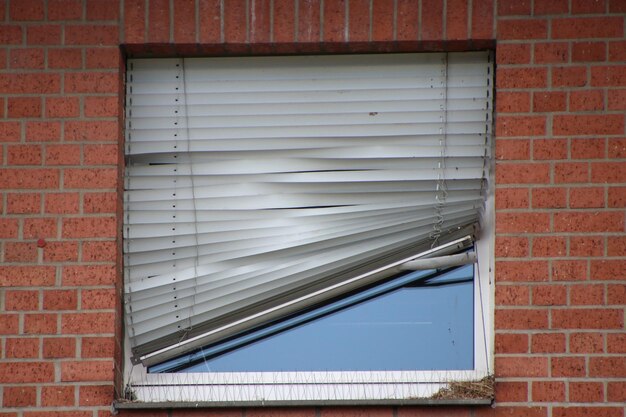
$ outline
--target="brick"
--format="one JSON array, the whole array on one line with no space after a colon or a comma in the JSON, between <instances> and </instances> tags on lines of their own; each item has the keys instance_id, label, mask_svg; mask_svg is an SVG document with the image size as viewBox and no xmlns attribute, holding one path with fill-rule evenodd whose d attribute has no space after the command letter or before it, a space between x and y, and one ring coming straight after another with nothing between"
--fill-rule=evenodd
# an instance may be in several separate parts
<instances>
[{"instance_id":1,"label":"brick","mask_svg":"<svg viewBox=\"0 0 626 417\"><path fill-rule=\"evenodd\" d=\"M348 39L351 41L369 41L370 27L370 2L367 0L351 0L349 3L348 26L349 30Z\"/></svg>"},{"instance_id":2,"label":"brick","mask_svg":"<svg viewBox=\"0 0 626 417\"><path fill-rule=\"evenodd\" d=\"M509 285L501 285L496 287L495 294L495 304L498 306L514 306L529 305L529 289L527 286Z\"/></svg>"},{"instance_id":3,"label":"brick","mask_svg":"<svg viewBox=\"0 0 626 417\"><path fill-rule=\"evenodd\" d=\"M19 142L21 138L21 123L17 122L0 122L0 142Z\"/></svg>"},{"instance_id":4,"label":"brick","mask_svg":"<svg viewBox=\"0 0 626 417\"><path fill-rule=\"evenodd\" d=\"M9 118L38 118L42 116L41 107L41 99L38 97L9 97L7 100L7 114Z\"/></svg>"},{"instance_id":5,"label":"brick","mask_svg":"<svg viewBox=\"0 0 626 417\"><path fill-rule=\"evenodd\" d=\"M5 354L6 358L17 358L21 359L34 358L38 358L39 356L40 343L39 338L7 338L6 341Z\"/></svg>"},{"instance_id":6,"label":"brick","mask_svg":"<svg viewBox=\"0 0 626 417\"><path fill-rule=\"evenodd\" d=\"M296 19L295 12L295 2L275 2L273 8L273 41L278 43L283 42L293 42L295 39L295 23Z\"/></svg>"},{"instance_id":7,"label":"brick","mask_svg":"<svg viewBox=\"0 0 626 417\"><path fill-rule=\"evenodd\" d=\"M584 333L574 333L570 334L570 343L569 348L571 353L585 353L583 354L601 353L604 351L603 347L604 341L602 333L590 333L586 332Z\"/></svg>"},{"instance_id":8,"label":"brick","mask_svg":"<svg viewBox=\"0 0 626 417\"><path fill-rule=\"evenodd\" d=\"M87 386L79 386L79 406L102 406L109 405L114 397L114 387L111 385L89 385Z\"/></svg>"},{"instance_id":9,"label":"brick","mask_svg":"<svg viewBox=\"0 0 626 417\"><path fill-rule=\"evenodd\" d=\"M61 328L63 334L83 334L106 333L114 333L115 317L114 313L68 313L62 315Z\"/></svg>"},{"instance_id":10,"label":"brick","mask_svg":"<svg viewBox=\"0 0 626 417\"><path fill-rule=\"evenodd\" d=\"M237 43L242 43L246 41L246 26L241 24L241 16L246 16L246 1L234 0L223 4L224 37L226 42Z\"/></svg>"},{"instance_id":11,"label":"brick","mask_svg":"<svg viewBox=\"0 0 626 417\"><path fill-rule=\"evenodd\" d=\"M541 64L568 63L570 55L569 50L569 44L565 42L542 42L534 44L534 63Z\"/></svg>"},{"instance_id":12,"label":"brick","mask_svg":"<svg viewBox=\"0 0 626 417\"><path fill-rule=\"evenodd\" d=\"M59 141L61 134L61 127L60 123L55 121L56 122L26 122L26 140L33 142L44 142Z\"/></svg>"},{"instance_id":13,"label":"brick","mask_svg":"<svg viewBox=\"0 0 626 417\"><path fill-rule=\"evenodd\" d=\"M567 206L567 191L565 188L547 187L540 188L532 188L532 208L563 208Z\"/></svg>"},{"instance_id":14,"label":"brick","mask_svg":"<svg viewBox=\"0 0 626 417\"><path fill-rule=\"evenodd\" d=\"M561 257L566 255L567 239L561 236L546 236L542 237L537 237L533 238L533 242L532 257Z\"/></svg>"},{"instance_id":15,"label":"brick","mask_svg":"<svg viewBox=\"0 0 626 417\"><path fill-rule=\"evenodd\" d=\"M626 236L609 236L607 239L607 256L626 256Z\"/></svg>"},{"instance_id":16,"label":"brick","mask_svg":"<svg viewBox=\"0 0 626 417\"><path fill-rule=\"evenodd\" d=\"M6 363L0 363L0 383L26 383L49 382L54 381L54 363L34 362L10 362Z\"/></svg>"},{"instance_id":17,"label":"brick","mask_svg":"<svg viewBox=\"0 0 626 417\"><path fill-rule=\"evenodd\" d=\"M0 265L0 287L15 287L50 286L54 285L55 279L55 268L48 266L14 266Z\"/></svg>"},{"instance_id":18,"label":"brick","mask_svg":"<svg viewBox=\"0 0 626 417\"><path fill-rule=\"evenodd\" d=\"M379 0L372 3L372 41L389 41L393 40L394 18L394 4L393 0ZM416 15L413 28L415 33L417 33L417 17Z\"/></svg>"},{"instance_id":19,"label":"brick","mask_svg":"<svg viewBox=\"0 0 626 417\"><path fill-rule=\"evenodd\" d=\"M612 159L613 158L617 159L618 158L626 158L626 138L610 138L608 141L608 158Z\"/></svg>"},{"instance_id":20,"label":"brick","mask_svg":"<svg viewBox=\"0 0 626 417\"><path fill-rule=\"evenodd\" d=\"M346 8L346 0L335 0L337 1L323 3L323 18L324 22L323 27L324 32L323 35L323 40L330 42L341 42L346 41L344 34L344 23Z\"/></svg>"},{"instance_id":21,"label":"brick","mask_svg":"<svg viewBox=\"0 0 626 417\"><path fill-rule=\"evenodd\" d=\"M621 207L626 207L626 187L610 187L608 190L608 206L616 208Z\"/></svg>"},{"instance_id":22,"label":"brick","mask_svg":"<svg viewBox=\"0 0 626 417\"><path fill-rule=\"evenodd\" d=\"M572 382L569 383L569 400L572 402L602 402L604 399L604 388L602 383L596 382Z\"/></svg>"},{"instance_id":23,"label":"brick","mask_svg":"<svg viewBox=\"0 0 626 417\"><path fill-rule=\"evenodd\" d=\"M626 86L626 67L622 65L623 66L595 66L591 68L591 85L594 86L607 87Z\"/></svg>"},{"instance_id":24,"label":"brick","mask_svg":"<svg viewBox=\"0 0 626 417\"><path fill-rule=\"evenodd\" d=\"M65 45L89 45L110 46L117 45L119 42L118 25L65 25Z\"/></svg>"},{"instance_id":25,"label":"brick","mask_svg":"<svg viewBox=\"0 0 626 417\"><path fill-rule=\"evenodd\" d=\"M448 0L446 10L446 40L460 40L468 38L468 9L469 5L467 1L463 0Z\"/></svg>"},{"instance_id":26,"label":"brick","mask_svg":"<svg viewBox=\"0 0 626 417\"><path fill-rule=\"evenodd\" d=\"M589 360L589 377L626 377L626 357L622 356L620 357L591 357Z\"/></svg>"},{"instance_id":27,"label":"brick","mask_svg":"<svg viewBox=\"0 0 626 417\"><path fill-rule=\"evenodd\" d=\"M27 26L27 43L30 45L61 45L61 25L50 25L45 25Z\"/></svg>"},{"instance_id":28,"label":"brick","mask_svg":"<svg viewBox=\"0 0 626 417\"><path fill-rule=\"evenodd\" d=\"M618 381L609 381L607 384L607 400L613 402L626 402L626 382Z\"/></svg>"},{"instance_id":29,"label":"brick","mask_svg":"<svg viewBox=\"0 0 626 417\"><path fill-rule=\"evenodd\" d=\"M605 198L604 200L605 189L597 187L593 188L589 187L584 187L582 188L572 188L569 192L569 196L570 208L600 208L605 207Z\"/></svg>"},{"instance_id":30,"label":"brick","mask_svg":"<svg viewBox=\"0 0 626 417\"><path fill-rule=\"evenodd\" d=\"M545 261L498 261L496 264L496 269L498 272L498 279L502 282L506 282L510 281L517 282L532 282L547 281L549 276L548 271L548 263Z\"/></svg>"},{"instance_id":31,"label":"brick","mask_svg":"<svg viewBox=\"0 0 626 417\"><path fill-rule=\"evenodd\" d=\"M495 314L495 328L498 330L529 330L544 329L548 327L548 314L547 310L523 309L517 308L515 309L496 309Z\"/></svg>"},{"instance_id":32,"label":"brick","mask_svg":"<svg viewBox=\"0 0 626 417\"><path fill-rule=\"evenodd\" d=\"M532 286L532 305L543 306L567 305L567 288L564 286L551 284L553 285Z\"/></svg>"},{"instance_id":33,"label":"brick","mask_svg":"<svg viewBox=\"0 0 626 417\"><path fill-rule=\"evenodd\" d=\"M12 44L14 45L21 44L23 35L22 34L22 27L15 25L0 25L0 42L4 45L8 45Z\"/></svg>"},{"instance_id":34,"label":"brick","mask_svg":"<svg viewBox=\"0 0 626 417\"><path fill-rule=\"evenodd\" d=\"M68 218L63 220L62 235L65 238L75 238L96 237L100 238L107 237L116 237L117 220L113 217L98 217L96 218Z\"/></svg>"},{"instance_id":35,"label":"brick","mask_svg":"<svg viewBox=\"0 0 626 417\"><path fill-rule=\"evenodd\" d=\"M603 139L588 138L590 139L571 139L571 154L573 159L601 159L606 157L605 153L606 141Z\"/></svg>"},{"instance_id":36,"label":"brick","mask_svg":"<svg viewBox=\"0 0 626 417\"><path fill-rule=\"evenodd\" d=\"M576 357L551 357L551 377L584 377L586 374L585 358L578 356Z\"/></svg>"},{"instance_id":37,"label":"brick","mask_svg":"<svg viewBox=\"0 0 626 417\"><path fill-rule=\"evenodd\" d=\"M96 242L84 242L82 245L82 256L81 260L85 262L98 262L115 261L117 256L118 248L116 241L98 241Z\"/></svg>"},{"instance_id":38,"label":"brick","mask_svg":"<svg viewBox=\"0 0 626 417\"><path fill-rule=\"evenodd\" d=\"M604 305L604 284L586 284L584 285L574 285L570 287L570 305Z\"/></svg>"},{"instance_id":39,"label":"brick","mask_svg":"<svg viewBox=\"0 0 626 417\"><path fill-rule=\"evenodd\" d=\"M40 21L44 19L44 4L43 0L22 0L18 1L11 1L9 4L9 15L12 20L17 21Z\"/></svg>"},{"instance_id":40,"label":"brick","mask_svg":"<svg viewBox=\"0 0 626 417\"><path fill-rule=\"evenodd\" d=\"M591 278L594 280L617 280L626 279L626 260L617 259L615 260L612 259L608 260L595 260L591 261Z\"/></svg>"},{"instance_id":41,"label":"brick","mask_svg":"<svg viewBox=\"0 0 626 417\"><path fill-rule=\"evenodd\" d=\"M5 238L16 238L18 235L18 229L19 225L17 219L0 219L0 237Z\"/></svg>"},{"instance_id":42,"label":"brick","mask_svg":"<svg viewBox=\"0 0 626 417\"><path fill-rule=\"evenodd\" d=\"M587 85L587 68L582 66L570 66L568 67L553 67L551 73L552 77L552 81L551 83L552 87L583 87Z\"/></svg>"},{"instance_id":43,"label":"brick","mask_svg":"<svg viewBox=\"0 0 626 417\"><path fill-rule=\"evenodd\" d=\"M3 315L0 315L0 335L18 334L19 326L19 314L8 314L4 313Z\"/></svg>"},{"instance_id":44,"label":"brick","mask_svg":"<svg viewBox=\"0 0 626 417\"><path fill-rule=\"evenodd\" d=\"M57 334L57 314L26 314L24 318L24 334Z\"/></svg>"},{"instance_id":45,"label":"brick","mask_svg":"<svg viewBox=\"0 0 626 417\"><path fill-rule=\"evenodd\" d=\"M546 131L546 118L543 116L499 116L496 121L496 136L501 137L539 136L545 135Z\"/></svg>"},{"instance_id":46,"label":"brick","mask_svg":"<svg viewBox=\"0 0 626 417\"><path fill-rule=\"evenodd\" d=\"M72 358L76 357L76 339L69 337L53 338L47 337L43 339L43 357L48 359L61 358Z\"/></svg>"},{"instance_id":47,"label":"brick","mask_svg":"<svg viewBox=\"0 0 626 417\"><path fill-rule=\"evenodd\" d=\"M166 0L150 0L148 8L148 42L155 43L165 43L170 41L170 13L169 2ZM242 8L239 12L238 17L245 15L245 8ZM234 39L228 41L233 42L239 41ZM225 12L230 8L225 6ZM230 5L231 1L228 2Z\"/></svg>"},{"instance_id":48,"label":"brick","mask_svg":"<svg viewBox=\"0 0 626 417\"><path fill-rule=\"evenodd\" d=\"M62 284L68 286L80 286L103 285L114 285L117 281L116 269L114 265L85 265L83 266L64 266L62 270Z\"/></svg>"},{"instance_id":49,"label":"brick","mask_svg":"<svg viewBox=\"0 0 626 417\"><path fill-rule=\"evenodd\" d=\"M496 190L496 200L495 204L497 209L504 209L525 208L529 208L529 194L528 189L522 188L500 188Z\"/></svg>"},{"instance_id":50,"label":"brick","mask_svg":"<svg viewBox=\"0 0 626 417\"><path fill-rule=\"evenodd\" d=\"M39 291L35 290L7 290L5 293L5 308L7 311L16 310L39 310Z\"/></svg>"},{"instance_id":51,"label":"brick","mask_svg":"<svg viewBox=\"0 0 626 417\"><path fill-rule=\"evenodd\" d=\"M533 160L552 160L567 159L567 140L563 139L537 139L533 141Z\"/></svg>"},{"instance_id":52,"label":"brick","mask_svg":"<svg viewBox=\"0 0 626 417\"><path fill-rule=\"evenodd\" d=\"M587 309L572 308L568 309L552 309L551 328L560 329L617 329L622 327L624 322L623 317L623 311L616 309Z\"/></svg>"},{"instance_id":53,"label":"brick","mask_svg":"<svg viewBox=\"0 0 626 417\"><path fill-rule=\"evenodd\" d=\"M565 401L565 383L561 381L532 381L532 400L538 402L561 402Z\"/></svg>"},{"instance_id":54,"label":"brick","mask_svg":"<svg viewBox=\"0 0 626 417\"><path fill-rule=\"evenodd\" d=\"M602 42L577 42L572 45L572 62L600 62L605 61L607 57L606 49L606 43Z\"/></svg>"},{"instance_id":55,"label":"brick","mask_svg":"<svg viewBox=\"0 0 626 417\"><path fill-rule=\"evenodd\" d=\"M562 92L542 92L533 92L533 112L552 112L565 111L567 104L567 97L566 93Z\"/></svg>"},{"instance_id":56,"label":"brick","mask_svg":"<svg viewBox=\"0 0 626 417\"><path fill-rule=\"evenodd\" d=\"M626 285L621 285L618 284L614 285L607 285L607 294L608 304L611 305L615 304L619 305L623 305L626 301ZM619 348L614 345L609 346L609 351L614 351Z\"/></svg>"},{"instance_id":57,"label":"brick","mask_svg":"<svg viewBox=\"0 0 626 417\"><path fill-rule=\"evenodd\" d=\"M42 387L41 396L41 405L44 407L67 407L75 405L75 386L69 386L56 384L52 386L46 386Z\"/></svg>"},{"instance_id":58,"label":"brick","mask_svg":"<svg viewBox=\"0 0 626 417\"><path fill-rule=\"evenodd\" d=\"M4 250L4 262L17 262L24 263L35 262L37 258L37 248L35 242L6 242Z\"/></svg>"},{"instance_id":59,"label":"brick","mask_svg":"<svg viewBox=\"0 0 626 417\"><path fill-rule=\"evenodd\" d=\"M519 113L517 112L525 113L530 111L530 93L526 92L496 92L496 111L503 113ZM499 145L497 141L495 145Z\"/></svg>"},{"instance_id":60,"label":"brick","mask_svg":"<svg viewBox=\"0 0 626 417\"><path fill-rule=\"evenodd\" d=\"M8 165L41 165L41 146L37 145L9 145L7 148L7 159Z\"/></svg>"},{"instance_id":61,"label":"brick","mask_svg":"<svg viewBox=\"0 0 626 417\"><path fill-rule=\"evenodd\" d=\"M626 163L622 162L599 162L591 164L591 181L595 183L616 183L623 182L623 179L626 178Z\"/></svg>"},{"instance_id":62,"label":"brick","mask_svg":"<svg viewBox=\"0 0 626 417\"><path fill-rule=\"evenodd\" d=\"M604 13L606 9L606 4L605 0L572 0L572 14L583 14Z\"/></svg>"},{"instance_id":63,"label":"brick","mask_svg":"<svg viewBox=\"0 0 626 417\"><path fill-rule=\"evenodd\" d=\"M321 4L320 0L299 0L298 7L299 5L298 22L297 28L298 26L297 40L301 42L315 42L320 40L321 36L320 22ZM398 5L399 11L400 9L400 5Z\"/></svg>"},{"instance_id":64,"label":"brick","mask_svg":"<svg viewBox=\"0 0 626 417\"><path fill-rule=\"evenodd\" d=\"M46 146L46 154L45 161L46 165L80 165L81 161L81 149L80 145L70 145L64 144L62 145L50 145Z\"/></svg>"},{"instance_id":65,"label":"brick","mask_svg":"<svg viewBox=\"0 0 626 417\"><path fill-rule=\"evenodd\" d=\"M78 261L78 242L68 242L64 241L62 242L46 242L44 250L44 262L74 262Z\"/></svg>"},{"instance_id":66,"label":"brick","mask_svg":"<svg viewBox=\"0 0 626 417\"><path fill-rule=\"evenodd\" d=\"M44 69L45 65L44 50L41 48L27 48L25 49L14 49L10 50L9 65L11 69Z\"/></svg>"},{"instance_id":67,"label":"brick","mask_svg":"<svg viewBox=\"0 0 626 417\"><path fill-rule=\"evenodd\" d=\"M571 236L570 239L570 243L569 256L578 256L593 257L602 256L604 253L604 246L602 237L587 236Z\"/></svg>"},{"instance_id":68,"label":"brick","mask_svg":"<svg viewBox=\"0 0 626 417\"><path fill-rule=\"evenodd\" d=\"M569 7L568 0L534 0L534 9L533 11L535 15L541 15L560 14L569 12Z\"/></svg>"},{"instance_id":69,"label":"brick","mask_svg":"<svg viewBox=\"0 0 626 417\"><path fill-rule=\"evenodd\" d=\"M81 356L83 358L109 358L113 357L115 350L115 339L112 337L83 337L81 347L82 345Z\"/></svg>"},{"instance_id":70,"label":"brick","mask_svg":"<svg viewBox=\"0 0 626 417\"><path fill-rule=\"evenodd\" d=\"M57 219L53 218L34 218L30 219L25 219L23 227L23 237L27 239L52 238L56 237L57 233Z\"/></svg>"},{"instance_id":71,"label":"brick","mask_svg":"<svg viewBox=\"0 0 626 417\"><path fill-rule=\"evenodd\" d=\"M500 40L519 40L540 39L544 39L547 37L548 29L547 21L543 19L507 19L507 20L498 20L497 32L498 32L497 38Z\"/></svg>"},{"instance_id":72,"label":"brick","mask_svg":"<svg viewBox=\"0 0 626 417\"><path fill-rule=\"evenodd\" d=\"M566 339L564 334L560 333L538 333L531 336L531 353L564 353L566 350Z\"/></svg>"},{"instance_id":73,"label":"brick","mask_svg":"<svg viewBox=\"0 0 626 417\"><path fill-rule=\"evenodd\" d=\"M84 145L83 149L84 157L84 163L87 165L116 165L120 160L121 156L118 152L118 144L98 144L96 145Z\"/></svg>"},{"instance_id":74,"label":"brick","mask_svg":"<svg viewBox=\"0 0 626 417\"><path fill-rule=\"evenodd\" d=\"M104 192L100 193L84 193L83 207L84 213L116 213L117 209L118 197L116 193L110 192Z\"/></svg>"},{"instance_id":75,"label":"brick","mask_svg":"<svg viewBox=\"0 0 626 417\"><path fill-rule=\"evenodd\" d=\"M558 184L567 183L584 183L589 182L589 164L585 162L566 162L562 163L558 163L554 165L554 183Z\"/></svg>"},{"instance_id":76,"label":"brick","mask_svg":"<svg viewBox=\"0 0 626 417\"><path fill-rule=\"evenodd\" d=\"M529 64L531 60L531 46L528 44L500 44L496 50L496 64Z\"/></svg>"},{"instance_id":77,"label":"brick","mask_svg":"<svg viewBox=\"0 0 626 417\"><path fill-rule=\"evenodd\" d=\"M64 180L63 184L65 189L75 189L86 188L90 189L101 188L115 188L117 184L117 169L111 168L102 168L98 169L66 169L64 175Z\"/></svg>"},{"instance_id":78,"label":"brick","mask_svg":"<svg viewBox=\"0 0 626 417\"><path fill-rule=\"evenodd\" d=\"M496 353L528 353L528 335L524 334L514 333L497 333L495 336L495 349Z\"/></svg>"},{"instance_id":79,"label":"brick","mask_svg":"<svg viewBox=\"0 0 626 417\"><path fill-rule=\"evenodd\" d=\"M41 212L41 194L37 193L9 193L7 196L7 214L37 214Z\"/></svg>"},{"instance_id":80,"label":"brick","mask_svg":"<svg viewBox=\"0 0 626 417\"><path fill-rule=\"evenodd\" d=\"M570 92L569 107L570 111L597 111L604 110L604 92L600 90L593 90L591 91L574 91Z\"/></svg>"},{"instance_id":81,"label":"brick","mask_svg":"<svg viewBox=\"0 0 626 417\"><path fill-rule=\"evenodd\" d=\"M147 4L144 0L124 0L124 34L126 43L140 43L144 42L144 34L146 26L145 11ZM204 16L205 9L202 8L202 5L207 2L201 2L200 16ZM210 25L201 25L201 27L207 27ZM212 21L212 27L216 26ZM204 37L203 41L208 41ZM219 23L218 26L218 32L219 34ZM218 37L215 41L219 41Z\"/></svg>"},{"instance_id":82,"label":"brick","mask_svg":"<svg viewBox=\"0 0 626 417\"><path fill-rule=\"evenodd\" d=\"M522 257L527 257L529 254L529 243L528 238L520 237L496 236L495 253L495 257L509 257L513 258Z\"/></svg>"},{"instance_id":83,"label":"brick","mask_svg":"<svg viewBox=\"0 0 626 417\"><path fill-rule=\"evenodd\" d=\"M48 0L47 11L48 9L48 19L54 21L59 21L78 20L82 19L83 13L83 2L80 0Z\"/></svg>"},{"instance_id":84,"label":"brick","mask_svg":"<svg viewBox=\"0 0 626 417\"><path fill-rule=\"evenodd\" d=\"M481 1L472 1L471 30L471 34L470 38L475 40L482 39L495 39L494 30L494 5L492 1L486 0Z\"/></svg>"},{"instance_id":85,"label":"brick","mask_svg":"<svg viewBox=\"0 0 626 417\"><path fill-rule=\"evenodd\" d=\"M3 405L6 407L31 407L36 406L37 398L37 388L33 386L5 386L3 389Z\"/></svg>"},{"instance_id":86,"label":"brick","mask_svg":"<svg viewBox=\"0 0 626 417\"><path fill-rule=\"evenodd\" d=\"M44 293L44 309L49 310L76 310L77 306L77 290L45 290Z\"/></svg>"},{"instance_id":87,"label":"brick","mask_svg":"<svg viewBox=\"0 0 626 417\"><path fill-rule=\"evenodd\" d=\"M528 382L518 382L498 381L495 385L495 402L528 402Z\"/></svg>"},{"instance_id":88,"label":"brick","mask_svg":"<svg viewBox=\"0 0 626 417\"><path fill-rule=\"evenodd\" d=\"M57 49L48 49L48 67L52 69L78 69L82 67L83 58L82 50L77 48L57 48ZM69 100L66 98L53 98L56 100Z\"/></svg>"},{"instance_id":89,"label":"brick","mask_svg":"<svg viewBox=\"0 0 626 417\"><path fill-rule=\"evenodd\" d=\"M86 14L87 20L97 21L101 21L112 20L117 21L119 18L119 0L108 0L107 2L103 2L100 0L87 0L86 9Z\"/></svg>"},{"instance_id":90,"label":"brick","mask_svg":"<svg viewBox=\"0 0 626 417\"><path fill-rule=\"evenodd\" d=\"M86 68L101 69L119 69L122 61L119 49L114 47L99 47L95 48L87 48L85 52L85 56Z\"/></svg>"},{"instance_id":91,"label":"brick","mask_svg":"<svg viewBox=\"0 0 626 417\"><path fill-rule=\"evenodd\" d=\"M498 10L498 16L528 15L532 14L531 13L531 1L527 0L502 0L498 2L497 12Z\"/></svg>"},{"instance_id":92,"label":"brick","mask_svg":"<svg viewBox=\"0 0 626 417\"><path fill-rule=\"evenodd\" d=\"M106 361L75 361L61 362L61 381L66 382L101 381L113 381L113 365L112 361L108 360Z\"/></svg>"},{"instance_id":93,"label":"brick","mask_svg":"<svg viewBox=\"0 0 626 417\"><path fill-rule=\"evenodd\" d=\"M599 417L618 417L622 416L622 408L614 407L600 407L596 406L590 407L571 407L553 407L553 417L583 417L592 415Z\"/></svg>"},{"instance_id":94,"label":"brick","mask_svg":"<svg viewBox=\"0 0 626 417\"><path fill-rule=\"evenodd\" d=\"M118 74L111 72L80 72L76 73L65 73L65 93L118 93L119 83Z\"/></svg>"},{"instance_id":95,"label":"brick","mask_svg":"<svg viewBox=\"0 0 626 417\"><path fill-rule=\"evenodd\" d=\"M626 334L622 332L620 333L611 333L607 334L607 341L608 353L626 353ZM622 288L626 289L626 286L622 286ZM612 286L609 286L609 290Z\"/></svg>"},{"instance_id":96,"label":"brick","mask_svg":"<svg viewBox=\"0 0 626 417\"><path fill-rule=\"evenodd\" d=\"M69 122L69 121L65 123L65 139L69 141L117 141L120 134L120 130L117 121L81 121Z\"/></svg>"},{"instance_id":97,"label":"brick","mask_svg":"<svg viewBox=\"0 0 626 417\"><path fill-rule=\"evenodd\" d=\"M509 163L503 164L501 163L496 165L496 182L499 184L545 184L550 182L550 166L546 163Z\"/></svg>"},{"instance_id":98,"label":"brick","mask_svg":"<svg viewBox=\"0 0 626 417\"><path fill-rule=\"evenodd\" d=\"M85 97L84 102L84 113L86 117L116 117L120 111L119 106L119 99L116 97Z\"/></svg>"},{"instance_id":99,"label":"brick","mask_svg":"<svg viewBox=\"0 0 626 417\"><path fill-rule=\"evenodd\" d=\"M587 273L587 261L583 260L556 260L552 262L552 281L576 281L585 280L588 278Z\"/></svg>"},{"instance_id":100,"label":"brick","mask_svg":"<svg viewBox=\"0 0 626 417\"><path fill-rule=\"evenodd\" d=\"M608 60L613 62L622 61L626 60L626 41L610 41L608 44Z\"/></svg>"},{"instance_id":101,"label":"brick","mask_svg":"<svg viewBox=\"0 0 626 417\"><path fill-rule=\"evenodd\" d=\"M496 89L519 88L543 88L547 87L547 68L501 68L497 70L496 79Z\"/></svg>"},{"instance_id":102,"label":"brick","mask_svg":"<svg viewBox=\"0 0 626 417\"><path fill-rule=\"evenodd\" d=\"M521 357L496 357L495 372L496 377L543 377L548 376L548 358L520 356Z\"/></svg>"},{"instance_id":103,"label":"brick","mask_svg":"<svg viewBox=\"0 0 626 417\"><path fill-rule=\"evenodd\" d=\"M622 17L613 16L609 17L568 18L559 18L552 20L552 37L555 39L573 39L596 38L611 38L622 37L624 29L623 24L624 21Z\"/></svg>"},{"instance_id":104,"label":"brick","mask_svg":"<svg viewBox=\"0 0 626 417\"><path fill-rule=\"evenodd\" d=\"M544 233L550 231L550 215L546 213L496 213L496 233Z\"/></svg>"},{"instance_id":105,"label":"brick","mask_svg":"<svg viewBox=\"0 0 626 417\"><path fill-rule=\"evenodd\" d=\"M624 116L615 114L607 114L603 115L555 115L553 121L553 133L556 135L563 135L567 136L574 135L601 135L624 134Z\"/></svg>"},{"instance_id":106,"label":"brick","mask_svg":"<svg viewBox=\"0 0 626 417\"><path fill-rule=\"evenodd\" d=\"M46 118L71 118L79 116L79 100L75 97L47 97L45 102L46 106Z\"/></svg>"},{"instance_id":107,"label":"brick","mask_svg":"<svg viewBox=\"0 0 626 417\"><path fill-rule=\"evenodd\" d=\"M496 151L495 155L497 160L528 160L530 157L530 141L526 139L512 139L508 140L502 140L496 141Z\"/></svg>"},{"instance_id":108,"label":"brick","mask_svg":"<svg viewBox=\"0 0 626 417\"><path fill-rule=\"evenodd\" d=\"M173 4L173 26L174 41L178 43L194 43L196 39L196 29L195 24L190 24L190 22L195 22L195 5L193 0L184 0L182 1L178 1ZM251 10L259 6L256 1L251 4ZM264 41L269 41L269 36L268 36ZM268 22L269 24L269 13L267 13ZM253 22L255 18L251 18L251 22ZM269 35L269 31L266 32Z\"/></svg>"},{"instance_id":109,"label":"brick","mask_svg":"<svg viewBox=\"0 0 626 417\"><path fill-rule=\"evenodd\" d=\"M8 74L9 73L0 75L0 86L5 94L47 94L60 92L60 77L58 74L36 73L26 73Z\"/></svg>"}]
</instances>

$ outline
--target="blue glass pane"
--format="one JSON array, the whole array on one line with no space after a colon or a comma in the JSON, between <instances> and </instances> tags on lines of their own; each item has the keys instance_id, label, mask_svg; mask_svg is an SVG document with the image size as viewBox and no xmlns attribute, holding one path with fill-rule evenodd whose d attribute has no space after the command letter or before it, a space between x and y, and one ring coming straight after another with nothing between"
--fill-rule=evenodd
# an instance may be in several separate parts
<instances>
[{"instance_id":1,"label":"blue glass pane","mask_svg":"<svg viewBox=\"0 0 626 417\"><path fill-rule=\"evenodd\" d=\"M473 315L473 267L469 265L440 275L425 282L420 281L307 323L191 366L179 372L301 371L428 370L448 370L473 369Z\"/></svg>"}]
</instances>

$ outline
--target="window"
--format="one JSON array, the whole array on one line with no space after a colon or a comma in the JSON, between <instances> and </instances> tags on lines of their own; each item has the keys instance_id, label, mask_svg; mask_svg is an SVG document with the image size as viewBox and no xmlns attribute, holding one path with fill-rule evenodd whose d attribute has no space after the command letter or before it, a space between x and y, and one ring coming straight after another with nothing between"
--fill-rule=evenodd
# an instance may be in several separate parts
<instances>
[{"instance_id":1,"label":"window","mask_svg":"<svg viewBox=\"0 0 626 417\"><path fill-rule=\"evenodd\" d=\"M133 364L129 384L142 401L242 401L402 399L432 395L449 380L480 379L489 373L490 232L488 190L491 120L491 66L488 52L456 54L409 54L139 60L128 62L125 221L125 300L129 350ZM458 365L423 369L422 365L362 362L357 369L321 363L300 369L297 364L246 369L244 356L237 357L236 366L217 371L173 374L179 361L214 363L254 349L271 349L294 335L320 334L320 323L340 323L348 317L379 316L389 303L423 304L418 299L430 290L440 295L447 287L464 308L463 341L468 347ZM473 246L480 262L453 270L462 252ZM388 320L399 324L403 312ZM349 338L335 347L348 348Z\"/></svg>"}]
</instances>

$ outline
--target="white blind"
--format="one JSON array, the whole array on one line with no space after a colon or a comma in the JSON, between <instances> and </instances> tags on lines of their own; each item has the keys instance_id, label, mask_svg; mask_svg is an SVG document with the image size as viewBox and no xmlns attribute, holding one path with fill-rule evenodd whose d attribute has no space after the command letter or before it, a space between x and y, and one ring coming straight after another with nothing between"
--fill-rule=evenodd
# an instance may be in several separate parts
<instances>
[{"instance_id":1,"label":"white blind","mask_svg":"<svg viewBox=\"0 0 626 417\"><path fill-rule=\"evenodd\" d=\"M491 69L488 53L167 59L128 61L124 247L126 316L135 359L272 307L455 238L458 232L475 224L481 211L491 124Z\"/></svg>"}]
</instances>

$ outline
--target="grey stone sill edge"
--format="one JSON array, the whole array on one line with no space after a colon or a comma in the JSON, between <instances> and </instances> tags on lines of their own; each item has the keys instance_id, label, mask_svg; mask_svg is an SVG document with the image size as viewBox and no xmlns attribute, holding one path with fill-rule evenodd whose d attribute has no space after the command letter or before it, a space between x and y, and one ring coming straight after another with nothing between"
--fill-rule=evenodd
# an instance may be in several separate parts
<instances>
[{"instance_id":1,"label":"grey stone sill edge","mask_svg":"<svg viewBox=\"0 0 626 417\"><path fill-rule=\"evenodd\" d=\"M323 406L488 406L492 404L493 399L442 399L419 398L415 399L362 400L333 400L285 401L235 401L213 402L142 402L114 401L112 405L113 410L141 410L150 409L215 408L271 407L300 407Z\"/></svg>"}]
</instances>

